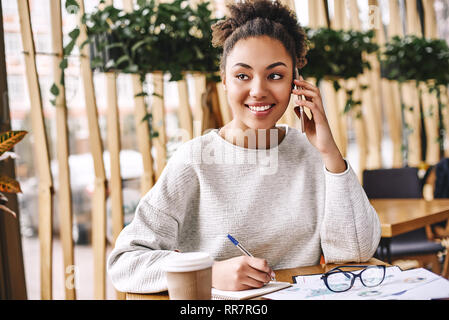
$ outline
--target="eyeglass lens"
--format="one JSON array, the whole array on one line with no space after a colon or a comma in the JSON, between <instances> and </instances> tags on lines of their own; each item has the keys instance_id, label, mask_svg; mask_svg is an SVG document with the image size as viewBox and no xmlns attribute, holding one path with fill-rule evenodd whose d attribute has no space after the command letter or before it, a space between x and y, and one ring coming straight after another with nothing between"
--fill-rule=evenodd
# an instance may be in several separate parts
<instances>
[{"instance_id":1,"label":"eyeglass lens","mask_svg":"<svg viewBox=\"0 0 449 320\"><path fill-rule=\"evenodd\" d=\"M341 271L329 274L327 278L327 284L330 290L337 292L347 291L354 283L354 274L359 274L361 282L364 286L371 287L379 285L384 279L384 268L377 266L371 266L361 271L351 271L354 273L347 272L344 270L339 270Z\"/></svg>"}]
</instances>

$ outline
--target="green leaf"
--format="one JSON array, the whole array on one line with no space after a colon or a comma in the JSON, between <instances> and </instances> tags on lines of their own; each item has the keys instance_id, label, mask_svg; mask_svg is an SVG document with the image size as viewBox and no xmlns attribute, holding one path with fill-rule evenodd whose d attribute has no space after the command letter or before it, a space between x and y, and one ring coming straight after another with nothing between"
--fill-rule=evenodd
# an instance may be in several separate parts
<instances>
[{"instance_id":1,"label":"green leaf","mask_svg":"<svg viewBox=\"0 0 449 320\"><path fill-rule=\"evenodd\" d=\"M66 69L68 65L68 60L69 59L65 58L60 62L59 67L62 69Z\"/></svg>"},{"instance_id":2,"label":"green leaf","mask_svg":"<svg viewBox=\"0 0 449 320\"><path fill-rule=\"evenodd\" d=\"M66 11L70 14L77 14L80 8L79 9L79 5L76 0L66 0L65 5Z\"/></svg>"},{"instance_id":3,"label":"green leaf","mask_svg":"<svg viewBox=\"0 0 449 320\"><path fill-rule=\"evenodd\" d=\"M78 37L80 33L80 31L78 27L77 27L74 29L70 32L69 32L68 36L73 40L76 40Z\"/></svg>"},{"instance_id":4,"label":"green leaf","mask_svg":"<svg viewBox=\"0 0 449 320\"><path fill-rule=\"evenodd\" d=\"M58 96L60 91L59 90L58 86L54 83L53 83L52 87L51 85L50 91L54 96Z\"/></svg>"},{"instance_id":5,"label":"green leaf","mask_svg":"<svg viewBox=\"0 0 449 320\"><path fill-rule=\"evenodd\" d=\"M74 47L76 42L73 40L71 41L63 48L63 52L64 56L66 56L70 55L73 50Z\"/></svg>"}]
</instances>

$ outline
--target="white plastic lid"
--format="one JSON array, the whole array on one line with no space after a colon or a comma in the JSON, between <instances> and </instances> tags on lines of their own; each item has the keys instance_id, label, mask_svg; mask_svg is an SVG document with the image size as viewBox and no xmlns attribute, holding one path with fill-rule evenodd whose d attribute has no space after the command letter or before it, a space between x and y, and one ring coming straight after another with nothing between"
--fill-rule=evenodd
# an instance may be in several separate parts
<instances>
[{"instance_id":1,"label":"white plastic lid","mask_svg":"<svg viewBox=\"0 0 449 320\"><path fill-rule=\"evenodd\" d=\"M183 253L175 254L171 256L167 257L164 263L164 270L167 272L186 272L205 269L211 267L213 263L213 260L208 253L202 252L192 252L190 253Z\"/></svg>"}]
</instances>

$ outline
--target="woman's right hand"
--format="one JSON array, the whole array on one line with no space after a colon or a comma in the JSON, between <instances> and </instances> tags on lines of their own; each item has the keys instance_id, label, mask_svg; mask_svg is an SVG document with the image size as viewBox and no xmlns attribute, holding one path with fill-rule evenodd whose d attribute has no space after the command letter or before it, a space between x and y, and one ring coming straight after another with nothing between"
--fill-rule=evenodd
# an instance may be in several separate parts
<instances>
[{"instance_id":1,"label":"woman's right hand","mask_svg":"<svg viewBox=\"0 0 449 320\"><path fill-rule=\"evenodd\" d=\"M270 281L275 275L265 259L245 256L237 257L222 261L216 261L212 268L212 286L217 289L231 291L237 291L255 288L259 288Z\"/></svg>"}]
</instances>

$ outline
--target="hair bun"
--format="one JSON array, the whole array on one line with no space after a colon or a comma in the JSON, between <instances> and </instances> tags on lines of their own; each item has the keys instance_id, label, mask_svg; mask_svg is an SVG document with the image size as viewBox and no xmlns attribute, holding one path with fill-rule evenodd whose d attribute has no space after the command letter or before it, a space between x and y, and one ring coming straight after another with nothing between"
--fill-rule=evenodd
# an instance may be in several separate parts
<instances>
[{"instance_id":1,"label":"hair bun","mask_svg":"<svg viewBox=\"0 0 449 320\"><path fill-rule=\"evenodd\" d=\"M212 44L217 47L222 47L227 38L239 27L244 25L249 21L259 18L267 19L282 24L287 31L292 30L296 30L298 27L296 15L278 1L264 0L246 0L245 2L233 3L227 6L230 13L228 17L212 26L213 34Z\"/></svg>"}]
</instances>

